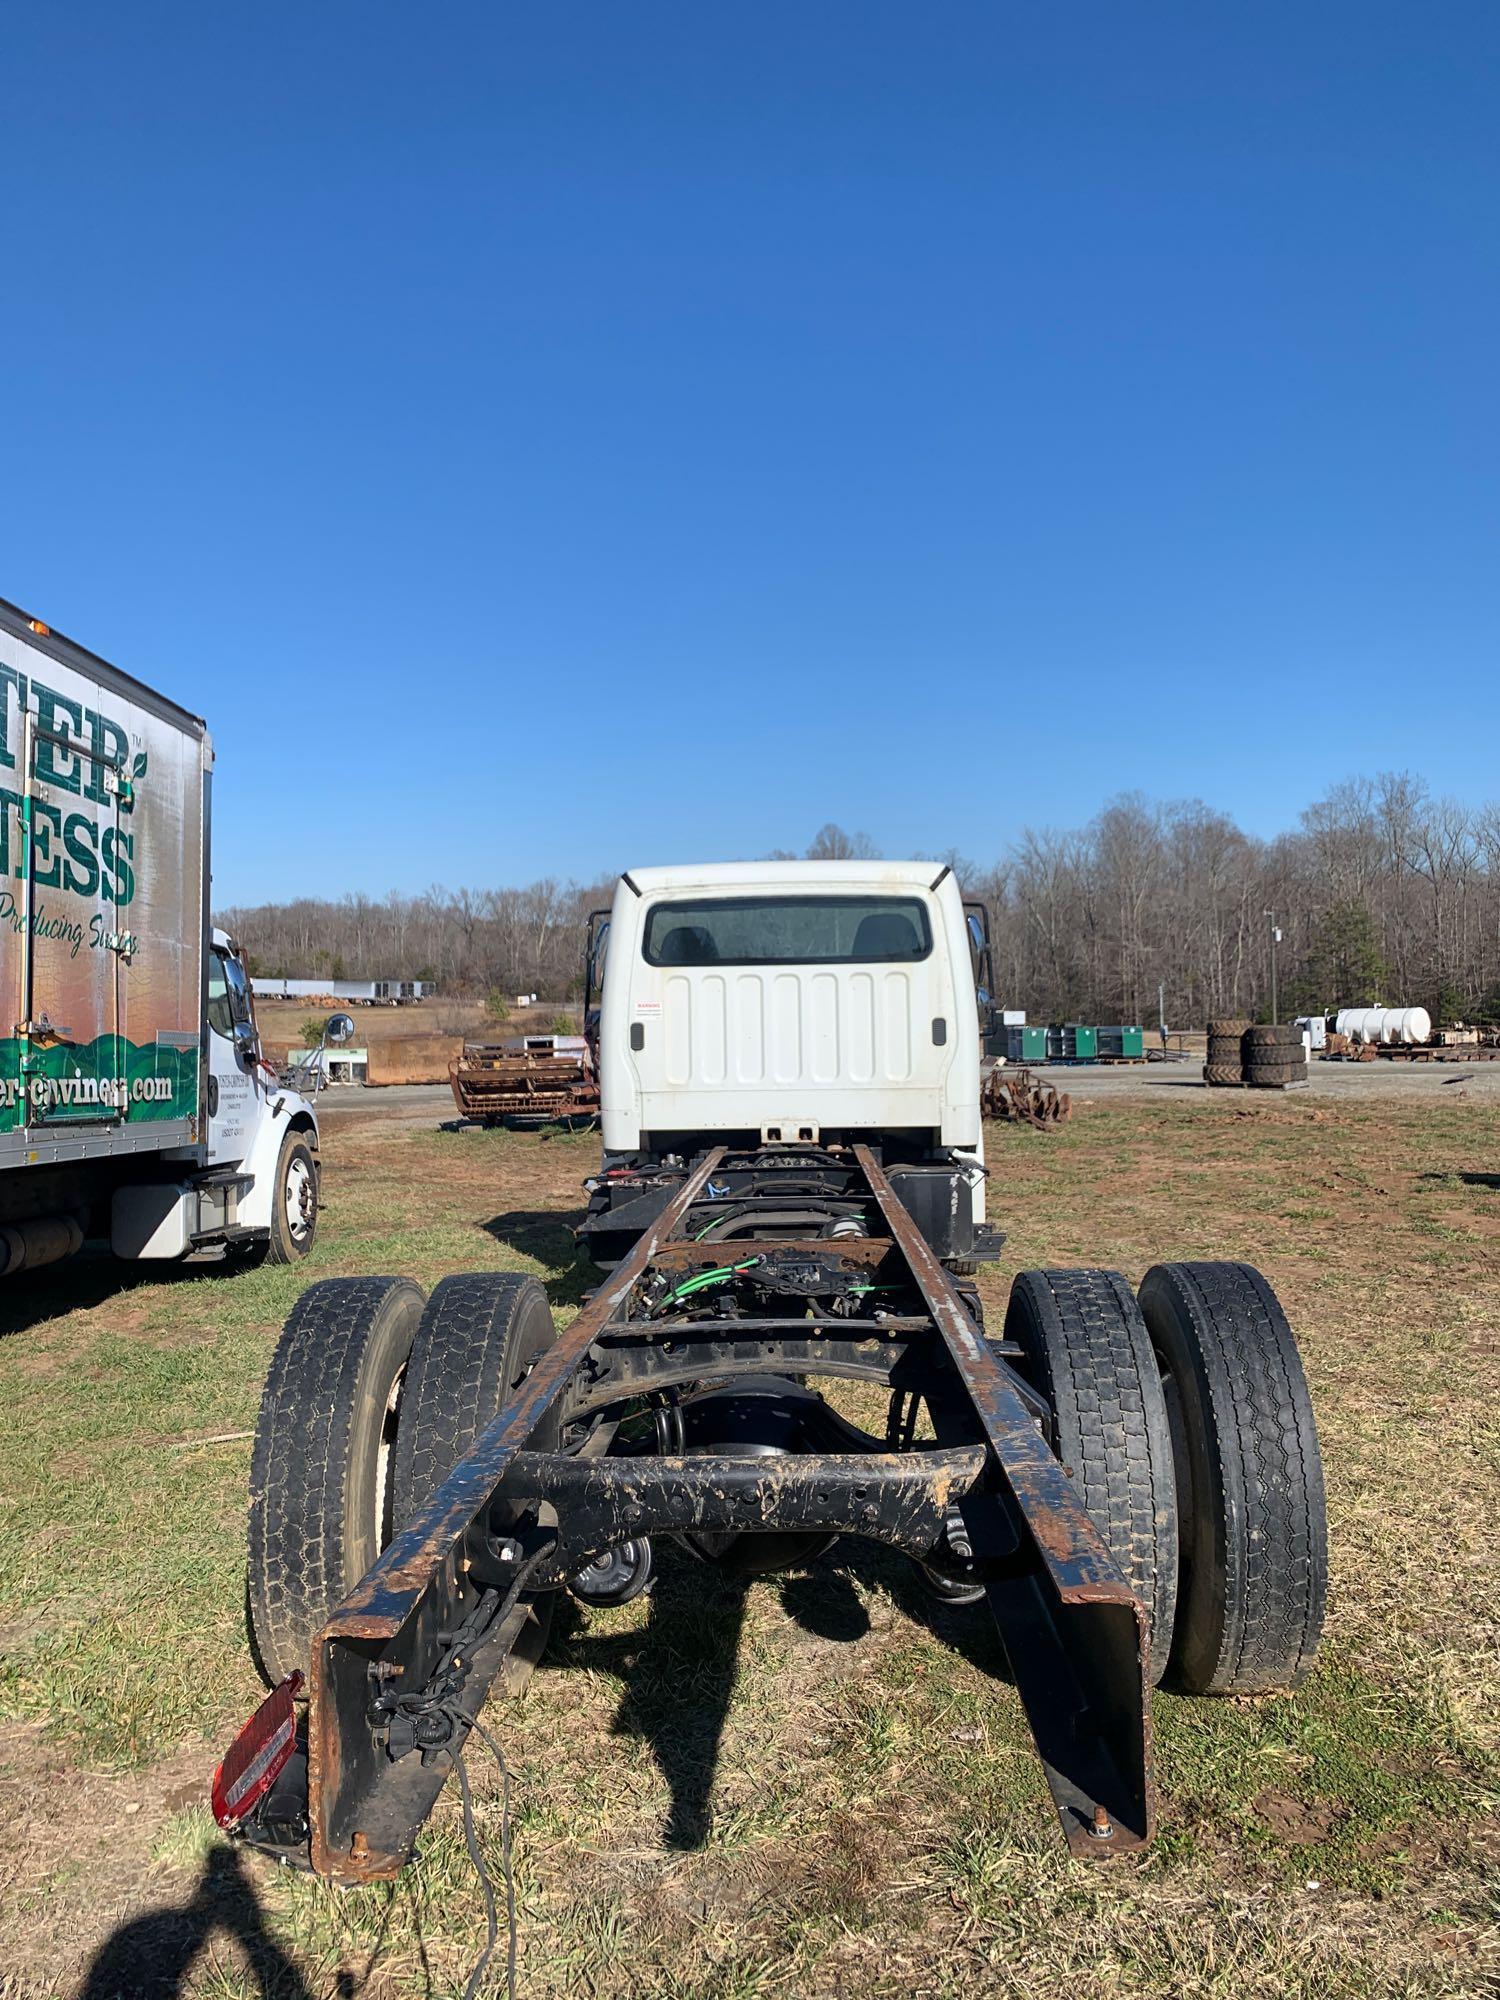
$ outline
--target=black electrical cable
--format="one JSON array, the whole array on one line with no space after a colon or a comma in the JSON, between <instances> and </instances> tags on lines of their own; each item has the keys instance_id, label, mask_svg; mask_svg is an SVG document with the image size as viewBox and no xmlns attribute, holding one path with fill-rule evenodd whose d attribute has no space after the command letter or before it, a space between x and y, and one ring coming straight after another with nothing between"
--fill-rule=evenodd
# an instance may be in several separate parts
<instances>
[{"instance_id":1,"label":"black electrical cable","mask_svg":"<svg viewBox=\"0 0 1500 2000\"><path fill-rule=\"evenodd\" d=\"M498 1939L498 1920L493 1886L477 1837L473 1815L471 1787L463 1754L461 1750L455 1758L460 1786L465 1842L479 1881L486 1911L487 1931L486 1943L466 1983L463 2000L474 2000ZM512 1915L511 1941L513 1966L515 1933ZM510 1982L510 1996L514 1994L513 1972Z\"/></svg>"},{"instance_id":2,"label":"black electrical cable","mask_svg":"<svg viewBox=\"0 0 1500 2000\"><path fill-rule=\"evenodd\" d=\"M512 1851L510 1774L498 1742L476 1718L470 1718L472 1727L495 1758L501 1779L501 1862L506 1901L508 1937L506 1987L507 2000L515 2000L517 1976L518 1927ZM463 2000L474 2000L498 1939L498 1927L493 1888L474 1827L467 1775L461 1755L459 1761L461 1790L464 1798L466 1843L484 1895L487 1914L487 1943L466 1984Z\"/></svg>"},{"instance_id":3,"label":"black electrical cable","mask_svg":"<svg viewBox=\"0 0 1500 2000\"><path fill-rule=\"evenodd\" d=\"M488 1588L454 1634L436 1671L420 1691L398 1696L382 1695L374 1706L393 1735L410 1734L397 1756L419 1747L428 1755L443 1746L434 1730L425 1741L415 1733L418 1722L434 1718L446 1726L446 1743L461 1729L477 1733L496 1760L501 1779L501 1853L508 1925L507 2000L516 2000L518 1929L512 1858L509 1771L499 1744L476 1716L461 1706L458 1698L470 1672L469 1652L510 1610L530 1574L555 1545L546 1546L520 1565L504 1594ZM498 1917L492 1880L479 1841L474 1818L471 1787L462 1747L452 1753L458 1772L466 1847L481 1887L486 1913L486 1942L465 1986L463 2000L475 2000L498 1941ZM405 1722L406 1733L392 1726Z\"/></svg>"}]
</instances>

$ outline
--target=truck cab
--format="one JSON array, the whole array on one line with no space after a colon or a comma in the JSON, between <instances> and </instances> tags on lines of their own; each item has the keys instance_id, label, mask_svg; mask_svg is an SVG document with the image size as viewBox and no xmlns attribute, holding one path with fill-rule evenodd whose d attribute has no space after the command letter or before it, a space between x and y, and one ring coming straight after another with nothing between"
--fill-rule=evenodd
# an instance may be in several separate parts
<instances>
[{"instance_id":1,"label":"truck cab","mask_svg":"<svg viewBox=\"0 0 1500 2000\"><path fill-rule=\"evenodd\" d=\"M111 1238L116 1254L130 1258L215 1257L237 1247L275 1262L291 1262L307 1253L317 1227L319 1134L314 1106L301 1092L285 1087L264 1055L255 1017L253 991L240 947L223 929L213 927L206 956L203 1046L206 1087L202 1171L119 1189L113 1200Z\"/></svg>"},{"instance_id":2,"label":"truck cab","mask_svg":"<svg viewBox=\"0 0 1500 2000\"><path fill-rule=\"evenodd\" d=\"M984 1220L979 1034L971 931L952 870L934 862L850 861L691 865L633 869L621 876L610 912L598 1031L604 1162L584 1228L593 1255L609 1262L669 1191L673 1163L685 1169L711 1142L772 1149L877 1143L886 1161L930 1184L930 1202L945 1215L940 1253L964 1261L975 1255Z\"/></svg>"}]
</instances>

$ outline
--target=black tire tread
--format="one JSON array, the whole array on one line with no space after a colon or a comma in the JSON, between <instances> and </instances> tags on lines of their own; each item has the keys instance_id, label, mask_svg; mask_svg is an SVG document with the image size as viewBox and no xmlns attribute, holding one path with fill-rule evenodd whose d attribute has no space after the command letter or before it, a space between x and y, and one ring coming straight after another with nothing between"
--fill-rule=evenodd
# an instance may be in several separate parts
<instances>
[{"instance_id":1,"label":"black tire tread","mask_svg":"<svg viewBox=\"0 0 1500 2000\"><path fill-rule=\"evenodd\" d=\"M404 1300L414 1330L423 1295L409 1278L376 1277L326 1279L307 1287L291 1311L275 1349L265 1385L252 1452L248 1531L248 1593L253 1645L267 1675L274 1684L296 1667L306 1671L311 1639L361 1577L351 1573L343 1530L353 1442L351 1421L360 1393L372 1326L378 1315L399 1312Z\"/></svg>"},{"instance_id":2,"label":"black tire tread","mask_svg":"<svg viewBox=\"0 0 1500 2000\"><path fill-rule=\"evenodd\" d=\"M1126 1578L1151 1614L1152 1679L1160 1678L1170 1655L1177 1585L1176 1489L1165 1403L1147 1330L1126 1280L1117 1272L1081 1268L1023 1271L1014 1279L1004 1337L1021 1341L1055 1410L1057 1456L1071 1469L1078 1496Z\"/></svg>"},{"instance_id":3,"label":"black tire tread","mask_svg":"<svg viewBox=\"0 0 1500 2000\"><path fill-rule=\"evenodd\" d=\"M1143 1281L1139 1301L1157 1346L1170 1319L1199 1353L1197 1395L1221 1481L1218 1494L1194 1494L1194 1509L1213 1510L1201 1521L1183 1519L1183 1566L1172 1668L1174 1680L1192 1692L1260 1692L1298 1684L1311 1666L1321 1635L1327 1588L1327 1535L1323 1473L1314 1417L1296 1342L1275 1293L1262 1275L1247 1264L1208 1262L1154 1266ZM1196 1528L1211 1526L1225 1553L1222 1579L1192 1558Z\"/></svg>"},{"instance_id":4,"label":"black tire tread","mask_svg":"<svg viewBox=\"0 0 1500 2000\"><path fill-rule=\"evenodd\" d=\"M1247 1018L1221 1018L1208 1020L1207 1033L1210 1038L1219 1038L1238 1042L1251 1024Z\"/></svg>"},{"instance_id":5,"label":"black tire tread","mask_svg":"<svg viewBox=\"0 0 1500 2000\"><path fill-rule=\"evenodd\" d=\"M546 1293L536 1277L518 1273L483 1272L451 1275L438 1282L424 1312L413 1350L392 1467L393 1505L397 1526L409 1521L509 1400L555 1335ZM530 1607L526 1623L515 1637L496 1685L497 1692L518 1695L547 1644L558 1594L550 1590L522 1597ZM559 1417L554 1411L538 1425L531 1439L537 1449L555 1449L559 1440Z\"/></svg>"},{"instance_id":6,"label":"black tire tread","mask_svg":"<svg viewBox=\"0 0 1500 2000\"><path fill-rule=\"evenodd\" d=\"M1244 1075L1239 1065L1204 1064L1203 1075L1205 1082L1214 1087L1240 1087L1244 1081Z\"/></svg>"},{"instance_id":7,"label":"black tire tread","mask_svg":"<svg viewBox=\"0 0 1500 2000\"><path fill-rule=\"evenodd\" d=\"M393 1501L397 1526L405 1523L468 1451L517 1386L511 1332L523 1315L538 1303L552 1325L545 1293L537 1278L521 1273L482 1272L451 1275L439 1281L428 1301L413 1349L393 1463Z\"/></svg>"},{"instance_id":8,"label":"black tire tread","mask_svg":"<svg viewBox=\"0 0 1500 2000\"><path fill-rule=\"evenodd\" d=\"M1295 1026L1259 1024L1245 1029L1243 1044L1248 1057L1258 1050L1272 1050L1289 1048L1301 1051L1303 1047L1303 1031Z\"/></svg>"}]
</instances>

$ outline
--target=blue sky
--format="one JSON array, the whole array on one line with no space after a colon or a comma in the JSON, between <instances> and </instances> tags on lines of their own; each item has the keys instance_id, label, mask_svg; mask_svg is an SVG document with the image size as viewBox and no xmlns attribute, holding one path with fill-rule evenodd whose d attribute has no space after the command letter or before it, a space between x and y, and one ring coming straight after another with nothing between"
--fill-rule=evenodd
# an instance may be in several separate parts
<instances>
[{"instance_id":1,"label":"blue sky","mask_svg":"<svg viewBox=\"0 0 1500 2000\"><path fill-rule=\"evenodd\" d=\"M1024 824L1077 824L1116 790L1203 797L1267 834L1341 776L1397 766L1476 802L1500 794L1500 583L1496 416L1500 413L1500 9L1476 5L667 6L663 5L12 8L0 36L7 85L0 196L9 295L0 323L5 410L0 592L209 716L217 743L217 900L511 881L803 844L826 818L868 831L882 849L998 854Z\"/></svg>"}]
</instances>

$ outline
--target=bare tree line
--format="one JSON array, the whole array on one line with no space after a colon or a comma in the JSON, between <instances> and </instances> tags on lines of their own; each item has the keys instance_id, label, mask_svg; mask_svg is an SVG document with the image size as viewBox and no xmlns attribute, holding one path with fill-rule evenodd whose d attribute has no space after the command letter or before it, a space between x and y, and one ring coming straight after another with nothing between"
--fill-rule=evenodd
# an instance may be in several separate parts
<instances>
[{"instance_id":1,"label":"bare tree line","mask_svg":"<svg viewBox=\"0 0 1500 2000\"><path fill-rule=\"evenodd\" d=\"M1406 773L1344 783L1301 813L1297 828L1267 842L1246 835L1230 818L1197 800L1162 805L1134 793L1113 799L1082 829L1026 831L1002 859L987 869L948 854L968 894L990 909L998 1000L1041 1018L1155 1022L1160 988L1169 1022L1192 1026L1211 1016L1268 1013L1272 923L1283 931L1278 953L1282 1013L1374 1003L1426 1005L1437 1019L1500 1019L1500 805L1478 810L1440 798ZM523 888L433 890L376 901L363 896L226 910L219 919L247 946L255 972L287 976L434 977L449 995L530 992L561 1000L580 992L587 912L609 904L613 880L584 885L547 878ZM828 824L806 850L809 858L873 857L870 838Z\"/></svg>"}]
</instances>

